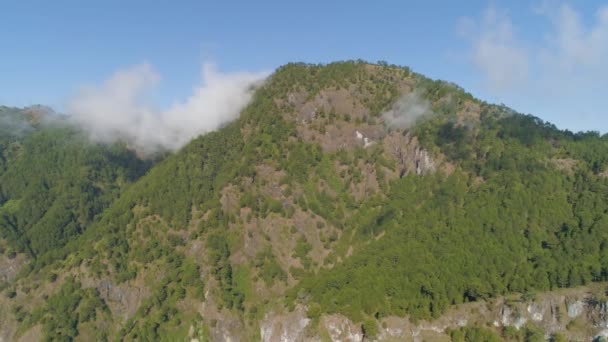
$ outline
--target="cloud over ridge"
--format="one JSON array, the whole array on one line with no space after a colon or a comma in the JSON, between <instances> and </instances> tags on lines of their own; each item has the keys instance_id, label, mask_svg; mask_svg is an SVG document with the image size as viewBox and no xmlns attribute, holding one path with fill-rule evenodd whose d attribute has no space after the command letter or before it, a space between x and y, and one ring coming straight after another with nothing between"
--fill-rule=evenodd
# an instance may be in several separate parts
<instances>
[{"instance_id":1,"label":"cloud over ridge","mask_svg":"<svg viewBox=\"0 0 608 342\"><path fill-rule=\"evenodd\" d=\"M231 121L237 118L240 112L251 100L255 87L261 83L268 73L220 73L213 64L205 63L202 68L202 81L188 98L166 110L158 110L146 101L146 94L160 82L160 75L148 64L142 64L118 71L100 85L83 87L67 104L66 110L71 119L86 131L93 141L106 143L122 140L142 153L147 154L168 150L173 151L179 149L197 136L216 130Z\"/></svg>"}]
</instances>

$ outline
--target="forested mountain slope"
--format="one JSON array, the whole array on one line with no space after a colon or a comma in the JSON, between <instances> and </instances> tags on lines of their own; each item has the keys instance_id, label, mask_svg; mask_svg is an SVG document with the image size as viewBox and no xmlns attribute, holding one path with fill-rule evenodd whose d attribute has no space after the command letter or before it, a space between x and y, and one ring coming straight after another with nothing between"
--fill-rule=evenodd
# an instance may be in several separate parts
<instances>
[{"instance_id":1,"label":"forested mountain slope","mask_svg":"<svg viewBox=\"0 0 608 342\"><path fill-rule=\"evenodd\" d=\"M26 253L30 258L38 258L62 246L72 238L82 233L128 184L140 177L147 169L149 162L139 160L134 153L119 145L108 146L88 144L84 136L60 118L43 108L33 107L22 110L5 108L0 108L0 193L0 236L7 240L13 251Z\"/></svg>"},{"instance_id":2,"label":"forested mountain slope","mask_svg":"<svg viewBox=\"0 0 608 342\"><path fill-rule=\"evenodd\" d=\"M217 131L198 138L182 149L155 164L140 160L121 144L109 146L86 143L74 128L23 121L23 133L2 132L0 187L3 263L25 259L20 273L1 282L4 289L0 329L7 338L145 340L197 338L215 340L276 339L275 323L295 317L292 339L332 338L326 320L343 316L358 327L361 337L382 336L382 326L392 317L407 317L413 322L438 318L453 305L517 293L527 294L608 281L608 137L593 133L572 133L504 107L481 102L451 83L430 80L401 67L356 61L323 65L288 64L279 69L261 86L238 120ZM586 338L598 332L593 329L562 332L572 338ZM496 338L508 338L501 323L493 328Z\"/></svg>"}]
</instances>

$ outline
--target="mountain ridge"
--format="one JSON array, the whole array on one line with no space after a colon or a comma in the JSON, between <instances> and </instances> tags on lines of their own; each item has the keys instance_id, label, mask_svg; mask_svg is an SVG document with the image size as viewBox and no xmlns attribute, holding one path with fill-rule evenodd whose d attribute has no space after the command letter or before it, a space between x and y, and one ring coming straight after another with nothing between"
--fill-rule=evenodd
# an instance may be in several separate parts
<instances>
[{"instance_id":1,"label":"mountain ridge","mask_svg":"<svg viewBox=\"0 0 608 342\"><path fill-rule=\"evenodd\" d=\"M259 326L268 312L306 307L308 319L306 336L317 336L321 317L341 313L355 322L363 322L369 339L376 321L393 315L422 319L436 318L452 305L516 292L543 291L607 280L606 237L601 228L608 222L605 171L608 160L606 135L561 131L535 117L519 115L504 107L485 104L451 83L430 80L405 68L354 61L320 66L294 63L281 67L258 89L238 120L197 139L151 166L118 145L119 155L126 156L126 169L144 169L78 233L29 262L17 279L6 283L4 304L13 307L13 316L0 317L3 326L18 326L21 334L38 325L48 337L97 338L120 339L166 339L170 336L198 336L220 341L228 335L240 339L262 338ZM44 296L74 305L76 316L45 306ZM2 190L2 211L17 196ZM386 121L410 113L416 118L392 125ZM116 299L110 288L122 290L124 301ZM40 290L25 290L27 282L36 284ZM49 324L64 313L68 321Z\"/></svg>"}]
</instances>

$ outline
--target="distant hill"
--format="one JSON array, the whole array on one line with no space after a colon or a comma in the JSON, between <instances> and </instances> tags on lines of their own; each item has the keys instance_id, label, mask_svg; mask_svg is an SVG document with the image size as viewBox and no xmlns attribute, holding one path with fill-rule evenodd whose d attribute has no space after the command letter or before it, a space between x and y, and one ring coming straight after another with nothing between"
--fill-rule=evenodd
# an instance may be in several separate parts
<instances>
[{"instance_id":1,"label":"distant hill","mask_svg":"<svg viewBox=\"0 0 608 342\"><path fill-rule=\"evenodd\" d=\"M218 131L197 138L176 153L144 161L123 144L104 145L89 143L81 132L61 118L47 122L25 110L0 107L0 281L2 287L0 333L5 339L116 340L277 340L284 331L289 340L334 339L336 326L349 339L387 337L391 320L406 316L411 323L439 318L456 305L518 295L531 299L535 293L608 281L608 137L594 132L574 133L562 130L533 116L519 114L506 107L482 102L452 83L431 80L402 66L351 61L325 65L289 64L278 69L258 90L238 119ZM471 326L445 332L445 338L475 340L525 338L543 333L585 339L600 333L590 318L565 328L573 317L552 327L531 323L518 336L508 334L516 319L500 321L490 327Z\"/></svg>"}]
</instances>

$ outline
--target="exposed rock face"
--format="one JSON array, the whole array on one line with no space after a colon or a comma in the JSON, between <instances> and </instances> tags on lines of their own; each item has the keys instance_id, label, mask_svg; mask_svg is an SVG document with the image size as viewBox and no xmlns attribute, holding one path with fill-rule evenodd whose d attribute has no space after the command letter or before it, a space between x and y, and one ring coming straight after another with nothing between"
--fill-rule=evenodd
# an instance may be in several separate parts
<instances>
[{"instance_id":1,"label":"exposed rock face","mask_svg":"<svg viewBox=\"0 0 608 342\"><path fill-rule=\"evenodd\" d=\"M358 130L355 130L355 135L357 139L361 142L363 142L363 147L366 148L367 148L375 144L375 141L371 139L363 133Z\"/></svg>"},{"instance_id":2,"label":"exposed rock face","mask_svg":"<svg viewBox=\"0 0 608 342\"><path fill-rule=\"evenodd\" d=\"M357 95L357 90L353 88L349 89L342 88L338 89L326 89L319 92L312 100L305 102L301 102L302 97L295 94L289 99L293 99L292 103L298 111L298 120L302 122L311 122L321 112L329 113L333 112L337 114L348 114L355 118L362 118L369 113L368 109L361 103Z\"/></svg>"},{"instance_id":3,"label":"exposed rock face","mask_svg":"<svg viewBox=\"0 0 608 342\"><path fill-rule=\"evenodd\" d=\"M602 330L608 329L608 302L604 299L600 300L593 298L587 298L585 304L585 308L583 311L586 315L586 319L591 322L594 326L599 327L604 329ZM605 331L608 332L608 330Z\"/></svg>"},{"instance_id":4,"label":"exposed rock face","mask_svg":"<svg viewBox=\"0 0 608 342\"><path fill-rule=\"evenodd\" d=\"M19 254L13 258L9 258L3 255L0 255L0 283L10 283L25 264L26 264L27 260L24 254Z\"/></svg>"},{"instance_id":5,"label":"exposed rock face","mask_svg":"<svg viewBox=\"0 0 608 342\"><path fill-rule=\"evenodd\" d=\"M260 335L263 342L280 342L305 341L305 331L311 320L306 317L305 308L299 307L291 313L277 314L267 314L263 321L260 324Z\"/></svg>"},{"instance_id":6,"label":"exposed rock face","mask_svg":"<svg viewBox=\"0 0 608 342\"><path fill-rule=\"evenodd\" d=\"M101 297L106 300L106 302L118 304L114 307L119 307L119 310L124 318L128 318L135 314L136 310L133 308L138 308L144 298L148 297L148 292L136 287L126 286L115 286L109 281L103 281L97 287Z\"/></svg>"},{"instance_id":7,"label":"exposed rock face","mask_svg":"<svg viewBox=\"0 0 608 342\"><path fill-rule=\"evenodd\" d=\"M321 321L321 327L325 329L332 341L341 342L359 342L363 340L363 334L360 327L356 325L347 318L341 315L332 315L323 317Z\"/></svg>"},{"instance_id":8,"label":"exposed rock face","mask_svg":"<svg viewBox=\"0 0 608 342\"><path fill-rule=\"evenodd\" d=\"M575 318L579 316L583 313L585 306L584 302L580 300L577 300L571 303L567 303L567 311L568 317L573 318Z\"/></svg>"},{"instance_id":9,"label":"exposed rock face","mask_svg":"<svg viewBox=\"0 0 608 342\"><path fill-rule=\"evenodd\" d=\"M407 174L414 173L417 175L422 175L434 172L436 169L435 161L433 160L428 152L420 147L416 138L411 136L408 132L393 131L384 138L384 147L386 152L394 157L399 171L399 177L402 177Z\"/></svg>"},{"instance_id":10,"label":"exposed rock face","mask_svg":"<svg viewBox=\"0 0 608 342\"><path fill-rule=\"evenodd\" d=\"M222 190L220 200L221 205L223 212L230 213L236 212L240 209L239 202L239 189L232 185L229 185Z\"/></svg>"},{"instance_id":11,"label":"exposed rock face","mask_svg":"<svg viewBox=\"0 0 608 342\"><path fill-rule=\"evenodd\" d=\"M411 323L408 322L407 319L394 317L389 317L383 320L383 327L380 332L378 336L378 340L396 340L394 341L404 340L407 336L411 335L410 329Z\"/></svg>"},{"instance_id":12,"label":"exposed rock face","mask_svg":"<svg viewBox=\"0 0 608 342\"><path fill-rule=\"evenodd\" d=\"M130 285L126 283L118 285L107 279L99 280L87 278L83 278L82 283L83 287L92 287L96 288L100 296L106 303L114 315L115 315L125 321L134 315L141 304L150 294L146 288Z\"/></svg>"},{"instance_id":13,"label":"exposed rock face","mask_svg":"<svg viewBox=\"0 0 608 342\"><path fill-rule=\"evenodd\" d=\"M21 269L27 264L28 260L24 254L19 254L9 257L3 254L0 254L0 336L0 342L9 341L13 341L18 328L17 322L13 318L14 316L12 310L8 310L11 308L11 299L6 294L5 286L7 286L13 282ZM34 338L29 340L41 340L40 334L34 334L31 336L38 336L38 338Z\"/></svg>"},{"instance_id":14,"label":"exposed rock face","mask_svg":"<svg viewBox=\"0 0 608 342\"><path fill-rule=\"evenodd\" d=\"M420 175L434 171L435 168L434 163L430 157L428 152L419 148L415 150L415 154L414 161L416 169L415 168L416 175Z\"/></svg>"},{"instance_id":15,"label":"exposed rock face","mask_svg":"<svg viewBox=\"0 0 608 342\"><path fill-rule=\"evenodd\" d=\"M209 341L229 341L231 342L248 341L244 336L245 331L243 323L239 317L234 313L224 308L219 307L214 298L210 293L210 289L207 289L204 296L204 301L202 302L198 311L201 316L205 318L209 332ZM212 288L217 285L212 276L208 280L209 288Z\"/></svg>"},{"instance_id":16,"label":"exposed rock face","mask_svg":"<svg viewBox=\"0 0 608 342\"><path fill-rule=\"evenodd\" d=\"M371 148L376 145L380 145L388 155L393 157L397 164L397 175L390 175L390 178L402 177L408 174L424 175L435 172L438 167L438 163L427 150L422 148L416 138L407 131L400 130L390 131L390 126L380 117L375 117L360 102L361 96L358 89L328 89L320 92L315 96L308 99L304 93L291 93L288 97L287 103L290 107L287 111L293 110L299 138L306 142L319 144L324 152L334 152L340 150L353 150L357 148ZM405 83L401 89L404 94L411 94L409 86Z\"/></svg>"},{"instance_id":17,"label":"exposed rock face","mask_svg":"<svg viewBox=\"0 0 608 342\"><path fill-rule=\"evenodd\" d=\"M519 311L514 311L509 305L505 305L500 308L500 323L494 325L499 326L512 326L516 328L516 329L520 329L527 322L527 318L523 317Z\"/></svg>"},{"instance_id":18,"label":"exposed rock face","mask_svg":"<svg viewBox=\"0 0 608 342\"><path fill-rule=\"evenodd\" d=\"M242 330L242 326L238 320L230 319L224 320L218 320L215 327L211 331L211 337L212 341L218 341L235 342L242 341L238 334Z\"/></svg>"},{"instance_id":19,"label":"exposed rock face","mask_svg":"<svg viewBox=\"0 0 608 342\"><path fill-rule=\"evenodd\" d=\"M603 297L592 294L588 290L576 289L570 289L541 295L534 301L508 301L504 299L498 299L492 302L478 302L463 304L452 308L447 313L435 320L412 323L408 318L386 317L379 322L379 331L374 341L416 341L449 339L447 330L467 326L478 326L493 327L498 333L505 327L512 327L518 330L529 325L535 326L545 332L545 337L549 338L553 333L559 333L569 340L591 340L598 337L608 337L608 302ZM318 326L311 326L311 322L306 316L306 308L299 307L291 313L267 314L260 326L260 334L263 341L315 341L326 340L346 342L351 341L360 342L370 340L365 337L360 324L352 321L345 316L337 314L325 315L320 318Z\"/></svg>"},{"instance_id":20,"label":"exposed rock face","mask_svg":"<svg viewBox=\"0 0 608 342\"><path fill-rule=\"evenodd\" d=\"M372 146L373 140L382 137L384 129L380 124L370 124L366 122L371 113L361 102L356 89L333 89L322 90L315 97L308 99L305 94L293 93L288 96L288 102L293 108L299 137L305 141L319 143L324 151L336 151L341 149L350 150L359 145L367 147ZM354 134L357 130L361 136Z\"/></svg>"}]
</instances>

